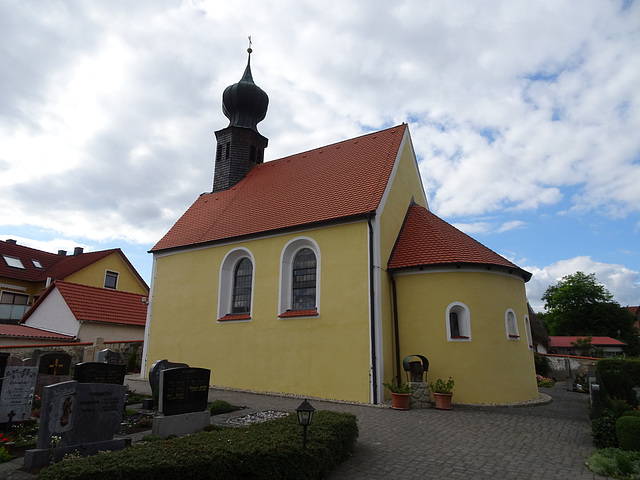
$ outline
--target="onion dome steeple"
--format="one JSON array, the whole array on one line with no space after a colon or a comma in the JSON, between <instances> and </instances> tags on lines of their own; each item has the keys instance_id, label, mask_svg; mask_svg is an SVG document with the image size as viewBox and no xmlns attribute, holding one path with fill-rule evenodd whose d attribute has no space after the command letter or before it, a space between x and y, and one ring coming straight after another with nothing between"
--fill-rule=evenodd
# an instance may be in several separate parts
<instances>
[{"instance_id":1,"label":"onion dome steeple","mask_svg":"<svg viewBox=\"0 0 640 480\"><path fill-rule=\"evenodd\" d=\"M250 46L247 50L249 55L247 65L243 75L239 82L229 86L224 91L222 108L225 115L230 121L229 126L234 126L252 129L257 132L257 124L265 118L269 101L267 94L258 86L254 83L251 71L250 62L252 50Z\"/></svg>"},{"instance_id":2,"label":"onion dome steeple","mask_svg":"<svg viewBox=\"0 0 640 480\"><path fill-rule=\"evenodd\" d=\"M266 93L254 83L250 66L251 50L251 37L249 37L249 57L245 71L240 81L228 87L224 90L222 101L223 112L230 122L226 128L215 132L217 143L216 157L214 171L213 192L230 189L244 178L254 166L263 163L264 152L269 140L257 131L257 124L265 118L269 101Z\"/></svg>"}]
</instances>

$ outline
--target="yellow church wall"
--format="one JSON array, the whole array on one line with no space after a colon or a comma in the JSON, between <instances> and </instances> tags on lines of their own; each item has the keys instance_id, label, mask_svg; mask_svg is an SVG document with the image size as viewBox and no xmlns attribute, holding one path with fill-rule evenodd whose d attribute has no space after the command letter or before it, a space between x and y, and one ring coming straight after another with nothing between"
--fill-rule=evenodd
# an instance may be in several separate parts
<instances>
[{"instance_id":1,"label":"yellow church wall","mask_svg":"<svg viewBox=\"0 0 640 480\"><path fill-rule=\"evenodd\" d=\"M400 358L413 354L425 355L430 363L427 381L451 377L455 380L453 402L458 403L508 403L537 398L538 394L533 357L533 352L529 349L524 318L527 313L527 308L524 282L520 278L484 271L464 271L422 273L407 275L396 275L398 298L398 308L400 347ZM460 302L466 305L470 312L471 341L447 341L446 310L452 302ZM520 338L516 341L506 337L505 314L510 307L516 315Z\"/></svg>"},{"instance_id":2,"label":"yellow church wall","mask_svg":"<svg viewBox=\"0 0 640 480\"><path fill-rule=\"evenodd\" d=\"M113 253L105 257L78 271L67 276L64 280L68 282L103 288L104 286L105 274L107 270L118 273L118 281L116 290L121 291L146 295L149 293L119 254Z\"/></svg>"},{"instance_id":3,"label":"yellow church wall","mask_svg":"<svg viewBox=\"0 0 640 480\"><path fill-rule=\"evenodd\" d=\"M393 375L395 358L394 356L392 296L391 285L386 270L387 263L409 207L412 197L416 203L426 207L427 205L409 136L408 134L402 149L395 174L390 185L380 218L381 306L382 315L381 322L382 331L383 377L387 382Z\"/></svg>"},{"instance_id":4,"label":"yellow church wall","mask_svg":"<svg viewBox=\"0 0 640 480\"><path fill-rule=\"evenodd\" d=\"M366 221L218 246L157 257L149 336L147 366L162 358L212 370L211 384L260 391L281 392L346 400L369 402L369 356L368 233ZM309 237L317 242L320 252L320 298L318 318L278 318L279 282L281 253L288 241L300 237ZM239 246L252 252L254 263L252 321L217 322L220 267L225 255Z\"/></svg>"}]
</instances>

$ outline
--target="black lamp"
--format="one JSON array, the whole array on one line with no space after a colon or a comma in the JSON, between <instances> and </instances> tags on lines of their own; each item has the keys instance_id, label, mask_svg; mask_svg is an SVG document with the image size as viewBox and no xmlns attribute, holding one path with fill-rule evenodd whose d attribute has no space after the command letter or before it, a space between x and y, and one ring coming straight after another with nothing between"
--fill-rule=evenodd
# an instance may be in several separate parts
<instances>
[{"instance_id":1,"label":"black lamp","mask_svg":"<svg viewBox=\"0 0 640 480\"><path fill-rule=\"evenodd\" d=\"M297 414L299 423L303 428L303 449L306 450L307 427L311 424L315 410L309 402L305 399L303 403L296 409Z\"/></svg>"}]
</instances>

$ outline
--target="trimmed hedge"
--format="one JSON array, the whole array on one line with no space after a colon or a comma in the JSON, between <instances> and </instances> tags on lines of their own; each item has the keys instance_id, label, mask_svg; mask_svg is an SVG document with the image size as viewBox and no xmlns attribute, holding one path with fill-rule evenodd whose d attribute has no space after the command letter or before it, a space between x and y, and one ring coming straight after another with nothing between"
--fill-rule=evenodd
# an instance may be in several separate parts
<instances>
[{"instance_id":1,"label":"trimmed hedge","mask_svg":"<svg viewBox=\"0 0 640 480\"><path fill-rule=\"evenodd\" d=\"M640 418L635 416L621 416L616 422L616 434L618 438L619 445L621 449L631 451L640 451Z\"/></svg>"},{"instance_id":2,"label":"trimmed hedge","mask_svg":"<svg viewBox=\"0 0 640 480\"><path fill-rule=\"evenodd\" d=\"M596 368L597 375L607 371L624 371L630 376L635 386L640 386L640 359L632 358L633 359L625 358L607 358L598 360Z\"/></svg>"},{"instance_id":3,"label":"trimmed hedge","mask_svg":"<svg viewBox=\"0 0 640 480\"><path fill-rule=\"evenodd\" d=\"M296 415L249 426L245 428L225 428L157 442L136 445L117 452L108 452L89 457L66 460L41 470L38 475L39 480L107 480L130 479L143 480L177 478L181 480L220 479L230 480L253 479L314 479L324 478L352 454L358 434L357 420L353 414L324 411L317 411L307 434L307 451L302 450L302 428L298 424Z\"/></svg>"}]
</instances>

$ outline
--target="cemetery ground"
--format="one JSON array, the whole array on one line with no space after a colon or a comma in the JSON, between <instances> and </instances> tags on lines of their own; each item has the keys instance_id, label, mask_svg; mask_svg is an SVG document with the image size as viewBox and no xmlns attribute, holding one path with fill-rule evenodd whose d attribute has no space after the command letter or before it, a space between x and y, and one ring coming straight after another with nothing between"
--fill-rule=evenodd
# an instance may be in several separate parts
<instances>
[{"instance_id":1,"label":"cemetery ground","mask_svg":"<svg viewBox=\"0 0 640 480\"><path fill-rule=\"evenodd\" d=\"M562 381L553 387L540 389L554 400L546 405L519 407L475 407L455 406L452 411L426 410L398 411L383 407L322 401L311 399L310 403L318 410L353 413L358 419L359 437L353 454L328 476L331 480L384 478L395 479L429 479L452 478L479 479L598 479L603 478L591 472L584 462L593 451L586 395L567 391ZM294 412L303 399L214 389L209 390L209 401L220 400L245 408L232 412L211 417L212 425L229 426L230 422L251 415L270 415L263 412ZM21 458L0 465L0 478L11 480L34 480L36 475L21 471ZM133 391L150 394L149 383L136 377L127 377L125 384ZM133 444L140 444L151 431L129 433ZM293 431L302 440L302 428ZM309 435L314 435L310 426Z\"/></svg>"}]
</instances>

